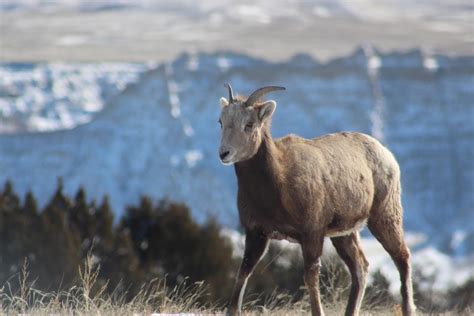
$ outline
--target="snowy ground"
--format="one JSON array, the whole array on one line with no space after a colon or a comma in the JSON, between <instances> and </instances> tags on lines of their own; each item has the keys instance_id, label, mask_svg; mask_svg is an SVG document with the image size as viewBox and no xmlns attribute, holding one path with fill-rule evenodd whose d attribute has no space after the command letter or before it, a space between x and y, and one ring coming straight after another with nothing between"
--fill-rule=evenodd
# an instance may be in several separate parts
<instances>
[{"instance_id":1,"label":"snowy ground","mask_svg":"<svg viewBox=\"0 0 474 316\"><path fill-rule=\"evenodd\" d=\"M183 51L201 51L232 50L271 60L281 60L302 52L309 54L320 59L327 59L348 54L355 46L368 43L384 50L398 50L418 47L446 54L472 54L474 50L473 2L469 0L428 0L418 1L400 0L340 0L294 1L291 6L284 0L271 1L267 0L248 1L214 0L201 1L105 0L86 1L72 0L61 1L41 0L1 0L0 5L0 60L7 61L157 61L170 60Z\"/></svg>"}]
</instances>

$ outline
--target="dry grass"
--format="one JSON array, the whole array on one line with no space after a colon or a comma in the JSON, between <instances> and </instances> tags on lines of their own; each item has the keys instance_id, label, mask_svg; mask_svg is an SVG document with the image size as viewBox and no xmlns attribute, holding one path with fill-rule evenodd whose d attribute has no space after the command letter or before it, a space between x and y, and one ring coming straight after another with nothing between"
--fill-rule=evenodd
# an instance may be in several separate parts
<instances>
[{"instance_id":1,"label":"dry grass","mask_svg":"<svg viewBox=\"0 0 474 316\"><path fill-rule=\"evenodd\" d=\"M199 299L206 295L206 289L203 282L187 284L186 280L172 289L168 289L164 280L155 279L144 285L137 294L130 300L126 300L126 293L114 291L110 294L106 293L107 284L97 288L96 283L99 272L99 267L93 268L92 256L89 256L83 266L79 268L80 286L74 286L66 290L46 293L34 288L34 281L30 281L26 262L18 277L19 290L12 292L9 282L0 289L0 315L26 314L31 315L49 315L53 314L64 315L128 315L160 313L218 313L219 306L203 305Z\"/></svg>"},{"instance_id":2,"label":"dry grass","mask_svg":"<svg viewBox=\"0 0 474 316\"><path fill-rule=\"evenodd\" d=\"M137 295L130 300L126 300L126 293L119 294L117 290L110 294L106 291L107 285L98 287L96 283L100 267L94 267L92 258L90 255L85 262L83 267L79 268L80 285L64 290L46 293L35 289L34 281L29 280L28 267L26 261L18 277L18 290L14 293L8 283L0 289L0 315L127 315L148 315L161 313L168 314L177 314L181 313L190 314L222 315L225 310L223 304L203 305L201 300L207 293L206 288L203 282L189 284L185 281L172 289L168 289L165 281L156 279L143 286ZM259 299L246 298L243 315L310 315L310 309L307 296L295 303L290 294L275 292L266 299L263 305L257 303ZM349 283L341 280L335 267L334 272L322 285L331 288L323 298L325 303L325 311L327 315L342 315L345 307L346 295ZM361 315L401 315L400 306L396 305L392 307L383 307L367 306ZM441 315L454 315L454 313L445 313Z\"/></svg>"}]
</instances>

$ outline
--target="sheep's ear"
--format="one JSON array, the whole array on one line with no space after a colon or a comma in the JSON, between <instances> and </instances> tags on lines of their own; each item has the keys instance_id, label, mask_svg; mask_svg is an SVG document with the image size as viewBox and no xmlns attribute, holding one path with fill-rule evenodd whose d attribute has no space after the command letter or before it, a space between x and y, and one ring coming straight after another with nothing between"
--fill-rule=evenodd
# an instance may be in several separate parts
<instances>
[{"instance_id":1,"label":"sheep's ear","mask_svg":"<svg viewBox=\"0 0 474 316\"><path fill-rule=\"evenodd\" d=\"M272 100L260 104L256 107L258 111L258 117L261 122L263 122L271 118L276 108L276 102Z\"/></svg>"},{"instance_id":2,"label":"sheep's ear","mask_svg":"<svg viewBox=\"0 0 474 316\"><path fill-rule=\"evenodd\" d=\"M220 100L220 104L221 108L229 105L229 103L227 99L223 97L221 97Z\"/></svg>"}]
</instances>

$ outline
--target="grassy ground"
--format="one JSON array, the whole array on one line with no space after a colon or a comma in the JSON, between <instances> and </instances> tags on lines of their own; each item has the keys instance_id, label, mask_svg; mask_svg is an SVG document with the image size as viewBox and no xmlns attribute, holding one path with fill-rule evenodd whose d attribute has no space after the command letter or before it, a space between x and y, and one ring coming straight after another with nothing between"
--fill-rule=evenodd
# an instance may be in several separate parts
<instances>
[{"instance_id":1,"label":"grassy ground","mask_svg":"<svg viewBox=\"0 0 474 316\"><path fill-rule=\"evenodd\" d=\"M202 306L199 302L199 297L204 294L200 285L195 285L167 291L162 286L157 284L151 291L145 291L135 297L132 301L128 302L118 297L103 296L99 295L92 298L87 296L87 289L82 287L76 287L57 293L45 293L29 289L26 294L31 297L27 298L20 296L9 296L2 293L3 306L0 310L0 315L114 315L129 315L178 314L190 314L223 315L225 310L221 303L214 306ZM282 304L281 297L273 301L269 298L264 305L258 305L251 301L246 302L243 315L310 315L310 310L308 300L304 299L296 303ZM361 315L401 315L401 310L399 304L391 307L364 308ZM343 315L346 302L341 302L324 308L326 315ZM458 315L454 311L435 315ZM431 313L418 312L418 315L434 315ZM466 312L461 315L472 315L471 312Z\"/></svg>"},{"instance_id":2,"label":"grassy ground","mask_svg":"<svg viewBox=\"0 0 474 316\"><path fill-rule=\"evenodd\" d=\"M170 289L166 286L166 282L162 280L153 280L143 286L140 292L130 300L123 291L115 291L111 294L106 291L107 283L99 288L96 283L99 269L93 269L92 258L89 257L80 271L80 280L79 284L68 289L47 293L35 289L34 281L30 281L26 263L17 280L10 280L19 283L18 291L13 292L8 282L0 288L0 315L125 315L190 314L222 315L225 311L225 303L203 304L203 299L207 294L204 282L189 284L185 281L180 285ZM245 297L244 315L310 315L310 308L307 296L294 303L291 295L279 293L275 293L266 299L264 305L257 303L257 298ZM341 289L334 287L329 296L324 298L326 315L343 315L345 306L346 298ZM364 306L361 315L401 315L401 309L399 305L388 306ZM458 315L453 311L435 315ZM468 310L460 315L472 315L474 311ZM433 313L418 312L418 315L433 315Z\"/></svg>"}]
</instances>

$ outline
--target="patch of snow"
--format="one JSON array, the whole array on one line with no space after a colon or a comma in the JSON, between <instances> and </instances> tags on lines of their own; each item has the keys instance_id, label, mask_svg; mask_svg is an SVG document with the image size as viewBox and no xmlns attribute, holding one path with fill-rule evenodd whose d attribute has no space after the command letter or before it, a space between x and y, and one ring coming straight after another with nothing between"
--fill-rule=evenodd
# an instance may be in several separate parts
<instances>
[{"instance_id":1,"label":"patch of snow","mask_svg":"<svg viewBox=\"0 0 474 316\"><path fill-rule=\"evenodd\" d=\"M231 66L231 63L229 59L225 57L221 56L217 59L217 64L221 71L224 72L228 70Z\"/></svg>"},{"instance_id":2,"label":"patch of snow","mask_svg":"<svg viewBox=\"0 0 474 316\"><path fill-rule=\"evenodd\" d=\"M184 134L188 137L190 137L194 136L194 130L190 123L187 120L183 122L183 130Z\"/></svg>"},{"instance_id":3,"label":"patch of snow","mask_svg":"<svg viewBox=\"0 0 474 316\"><path fill-rule=\"evenodd\" d=\"M474 268L469 265L470 258L453 258L441 252L430 246L415 250L413 250L418 244L424 241L426 237L419 234L406 233L405 239L410 248L412 248L412 268L418 279L421 287L428 288L441 293L455 286L459 286L468 279L474 277ZM371 281L371 276L374 272L379 271L390 281L390 292L395 295L398 295L400 287L399 273L388 254L379 242L372 238L362 238L361 240L363 249L369 262L369 281Z\"/></svg>"},{"instance_id":4,"label":"patch of snow","mask_svg":"<svg viewBox=\"0 0 474 316\"><path fill-rule=\"evenodd\" d=\"M369 74L373 76L377 74L379 69L382 65L381 59L376 55L374 50L372 46L370 45L364 45L363 49L367 60L367 67Z\"/></svg>"},{"instance_id":5,"label":"patch of snow","mask_svg":"<svg viewBox=\"0 0 474 316\"><path fill-rule=\"evenodd\" d=\"M411 233L406 233L404 237L405 241L410 248L416 247L422 244L427 241L428 237L424 234L419 232L409 232Z\"/></svg>"},{"instance_id":6,"label":"patch of snow","mask_svg":"<svg viewBox=\"0 0 474 316\"><path fill-rule=\"evenodd\" d=\"M176 82L172 79L172 77L174 73L173 67L171 63L167 63L165 67L165 72L168 78L167 84L169 97L170 109L170 113L172 117L176 119L180 117L181 116L180 99L178 93L178 86Z\"/></svg>"},{"instance_id":7,"label":"patch of snow","mask_svg":"<svg viewBox=\"0 0 474 316\"><path fill-rule=\"evenodd\" d=\"M370 114L370 119L372 124L371 131L372 136L381 141L385 140L384 139L384 134L383 130L384 120L383 118L385 105L385 101L380 85L378 74L379 69L382 65L381 59L376 55L374 50L372 46L366 45L364 48L364 53L366 57L367 63L367 71L371 86L373 99L373 108Z\"/></svg>"},{"instance_id":8,"label":"patch of snow","mask_svg":"<svg viewBox=\"0 0 474 316\"><path fill-rule=\"evenodd\" d=\"M439 66L439 65L436 59L432 54L430 51L423 50L425 51L422 52L423 62L423 66L427 71L431 72L435 72L438 70Z\"/></svg>"},{"instance_id":9,"label":"patch of snow","mask_svg":"<svg viewBox=\"0 0 474 316\"><path fill-rule=\"evenodd\" d=\"M189 56L187 63L187 68L188 70L193 72L198 70L199 66L199 59L195 51L192 51Z\"/></svg>"},{"instance_id":10,"label":"patch of snow","mask_svg":"<svg viewBox=\"0 0 474 316\"><path fill-rule=\"evenodd\" d=\"M425 290L431 289L437 292L441 292L453 287L462 285L467 280L474 277L474 268L472 265L472 258L453 259L453 258L439 251L432 247L428 247L418 251L413 254L412 258L413 265L423 277L426 281L421 283L420 286Z\"/></svg>"},{"instance_id":11,"label":"patch of snow","mask_svg":"<svg viewBox=\"0 0 474 316\"><path fill-rule=\"evenodd\" d=\"M450 246L451 246L452 249L456 249L460 247L461 245L465 240L467 236L467 234L465 231L461 230L456 230L453 234Z\"/></svg>"},{"instance_id":12,"label":"patch of snow","mask_svg":"<svg viewBox=\"0 0 474 316\"><path fill-rule=\"evenodd\" d=\"M439 66L435 58L431 57L429 57L423 60L423 66L428 70L432 72L436 71L439 67Z\"/></svg>"},{"instance_id":13,"label":"patch of snow","mask_svg":"<svg viewBox=\"0 0 474 316\"><path fill-rule=\"evenodd\" d=\"M119 63L89 64L69 64L61 63L39 64L11 64L5 63L0 65L0 134L25 131L46 131L68 129L89 122L97 112L102 110L106 102L123 91L130 84L138 81L142 73L150 69L154 65ZM7 123L14 120L19 125L13 128Z\"/></svg>"},{"instance_id":14,"label":"patch of snow","mask_svg":"<svg viewBox=\"0 0 474 316\"><path fill-rule=\"evenodd\" d=\"M165 72L167 80L167 85L169 97L170 109L171 116L179 121L181 125L183 134L187 137L191 137L194 136L194 130L190 122L190 120L182 116L181 106L181 102L179 97L179 93L180 89L178 83L173 79L174 71L172 63L167 63L165 67ZM198 64L194 65L192 63L190 67L189 59L188 60L187 65L188 71L197 71ZM196 64L197 62L197 56L196 58ZM189 69L191 67L193 69Z\"/></svg>"},{"instance_id":15,"label":"patch of snow","mask_svg":"<svg viewBox=\"0 0 474 316\"><path fill-rule=\"evenodd\" d=\"M229 228L223 228L220 232L221 235L229 240L232 246L233 256L235 258L239 258L243 257L244 250L245 244L245 236L237 231Z\"/></svg>"},{"instance_id":16,"label":"patch of snow","mask_svg":"<svg viewBox=\"0 0 474 316\"><path fill-rule=\"evenodd\" d=\"M192 168L196 166L197 163L203 159L203 153L199 150L190 150L185 153L185 159L188 166L188 167Z\"/></svg>"}]
</instances>

